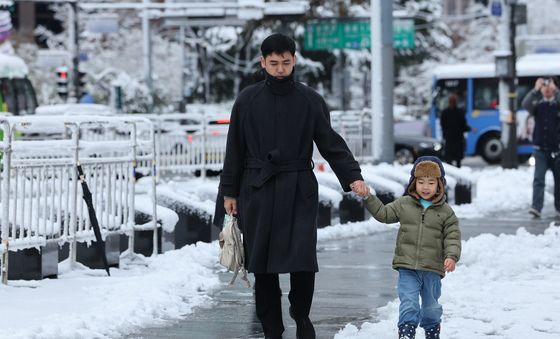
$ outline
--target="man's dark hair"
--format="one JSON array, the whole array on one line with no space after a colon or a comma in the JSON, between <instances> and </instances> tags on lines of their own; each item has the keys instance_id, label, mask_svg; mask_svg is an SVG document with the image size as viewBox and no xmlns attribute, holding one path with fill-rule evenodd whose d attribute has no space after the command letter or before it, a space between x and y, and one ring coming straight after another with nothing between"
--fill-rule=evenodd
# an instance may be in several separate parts
<instances>
[{"instance_id":1,"label":"man's dark hair","mask_svg":"<svg viewBox=\"0 0 560 339\"><path fill-rule=\"evenodd\" d=\"M261 47L261 52L263 57L266 57L274 53L277 54L282 54L290 51L291 55L295 55L296 47L295 43L293 39L285 35L278 33L269 36L262 42Z\"/></svg>"}]
</instances>

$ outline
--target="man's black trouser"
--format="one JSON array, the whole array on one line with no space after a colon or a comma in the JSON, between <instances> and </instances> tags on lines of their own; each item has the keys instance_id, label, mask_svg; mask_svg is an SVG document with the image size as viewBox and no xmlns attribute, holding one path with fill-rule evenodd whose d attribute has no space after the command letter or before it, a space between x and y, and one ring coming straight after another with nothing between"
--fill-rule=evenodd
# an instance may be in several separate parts
<instances>
[{"instance_id":1,"label":"man's black trouser","mask_svg":"<svg viewBox=\"0 0 560 339\"><path fill-rule=\"evenodd\" d=\"M264 331L267 336L280 336L284 331L281 306L281 297L282 293L280 287L278 274L255 274L255 288L256 312ZM290 275L290 288L289 299L293 316L297 319L308 317L310 312L314 292L315 272L292 272Z\"/></svg>"}]
</instances>

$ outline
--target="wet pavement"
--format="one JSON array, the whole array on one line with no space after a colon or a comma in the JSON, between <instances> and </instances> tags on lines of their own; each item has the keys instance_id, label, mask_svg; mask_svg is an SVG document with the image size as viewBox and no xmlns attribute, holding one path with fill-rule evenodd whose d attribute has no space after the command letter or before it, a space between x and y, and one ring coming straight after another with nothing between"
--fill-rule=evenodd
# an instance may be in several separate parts
<instances>
[{"instance_id":1,"label":"wet pavement","mask_svg":"<svg viewBox=\"0 0 560 339\"><path fill-rule=\"evenodd\" d=\"M310 317L315 326L318 339L331 338L347 323L360 324L365 321L375 319L375 309L396 298L396 273L390 266L393 253L396 231L389 231L366 237L345 239L323 242L318 245L318 258L321 269L316 278L316 286L313 305ZM239 284L233 288L226 286L231 274L222 273L221 278L224 283L223 288L212 293L213 302L203 308L198 308L184 319L172 322L165 327L143 329L127 338L183 338L206 339L245 338L263 338L262 330L255 314L252 290ZM530 233L541 234L554 219L531 219L524 210L511 213L477 219L464 219L460 221L464 240L482 233L500 234L500 233L512 234L520 227L525 227ZM283 338L295 338L295 324L287 313L288 307L289 275L281 275L281 285L283 292L283 305L285 330ZM544 210L544 215L553 215L553 211Z\"/></svg>"}]
</instances>

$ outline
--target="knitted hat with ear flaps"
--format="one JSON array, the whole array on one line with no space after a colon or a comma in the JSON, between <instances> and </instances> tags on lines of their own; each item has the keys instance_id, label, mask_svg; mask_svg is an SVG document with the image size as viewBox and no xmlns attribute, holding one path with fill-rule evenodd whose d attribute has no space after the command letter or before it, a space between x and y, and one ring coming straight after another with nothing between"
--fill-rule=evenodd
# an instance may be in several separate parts
<instances>
[{"instance_id":1,"label":"knitted hat with ear flaps","mask_svg":"<svg viewBox=\"0 0 560 339\"><path fill-rule=\"evenodd\" d=\"M445 187L446 183L443 165L440 159L434 156L424 156L419 158L415 161L411 172L411 176L407 190L408 194L418 199L420 198L416 191L416 178L423 177L433 177L438 179L438 186L436 194L432 200L435 204L445 199Z\"/></svg>"}]
</instances>

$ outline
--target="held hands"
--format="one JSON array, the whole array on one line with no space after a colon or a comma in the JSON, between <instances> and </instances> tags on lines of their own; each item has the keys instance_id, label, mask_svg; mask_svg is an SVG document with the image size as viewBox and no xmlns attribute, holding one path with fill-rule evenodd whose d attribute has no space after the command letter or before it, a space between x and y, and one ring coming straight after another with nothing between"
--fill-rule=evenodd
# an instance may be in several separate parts
<instances>
[{"instance_id":1,"label":"held hands","mask_svg":"<svg viewBox=\"0 0 560 339\"><path fill-rule=\"evenodd\" d=\"M446 272L452 272L455 270L456 264L455 260L451 258L446 258L444 262L444 268Z\"/></svg>"},{"instance_id":2,"label":"held hands","mask_svg":"<svg viewBox=\"0 0 560 339\"><path fill-rule=\"evenodd\" d=\"M368 185L362 180L356 180L350 184L350 187L354 193L363 198L367 197L370 193L370 191Z\"/></svg>"},{"instance_id":3,"label":"held hands","mask_svg":"<svg viewBox=\"0 0 560 339\"><path fill-rule=\"evenodd\" d=\"M226 213L227 214L231 216L233 215L237 215L237 202L235 198L225 197L224 198L224 206Z\"/></svg>"}]
</instances>

